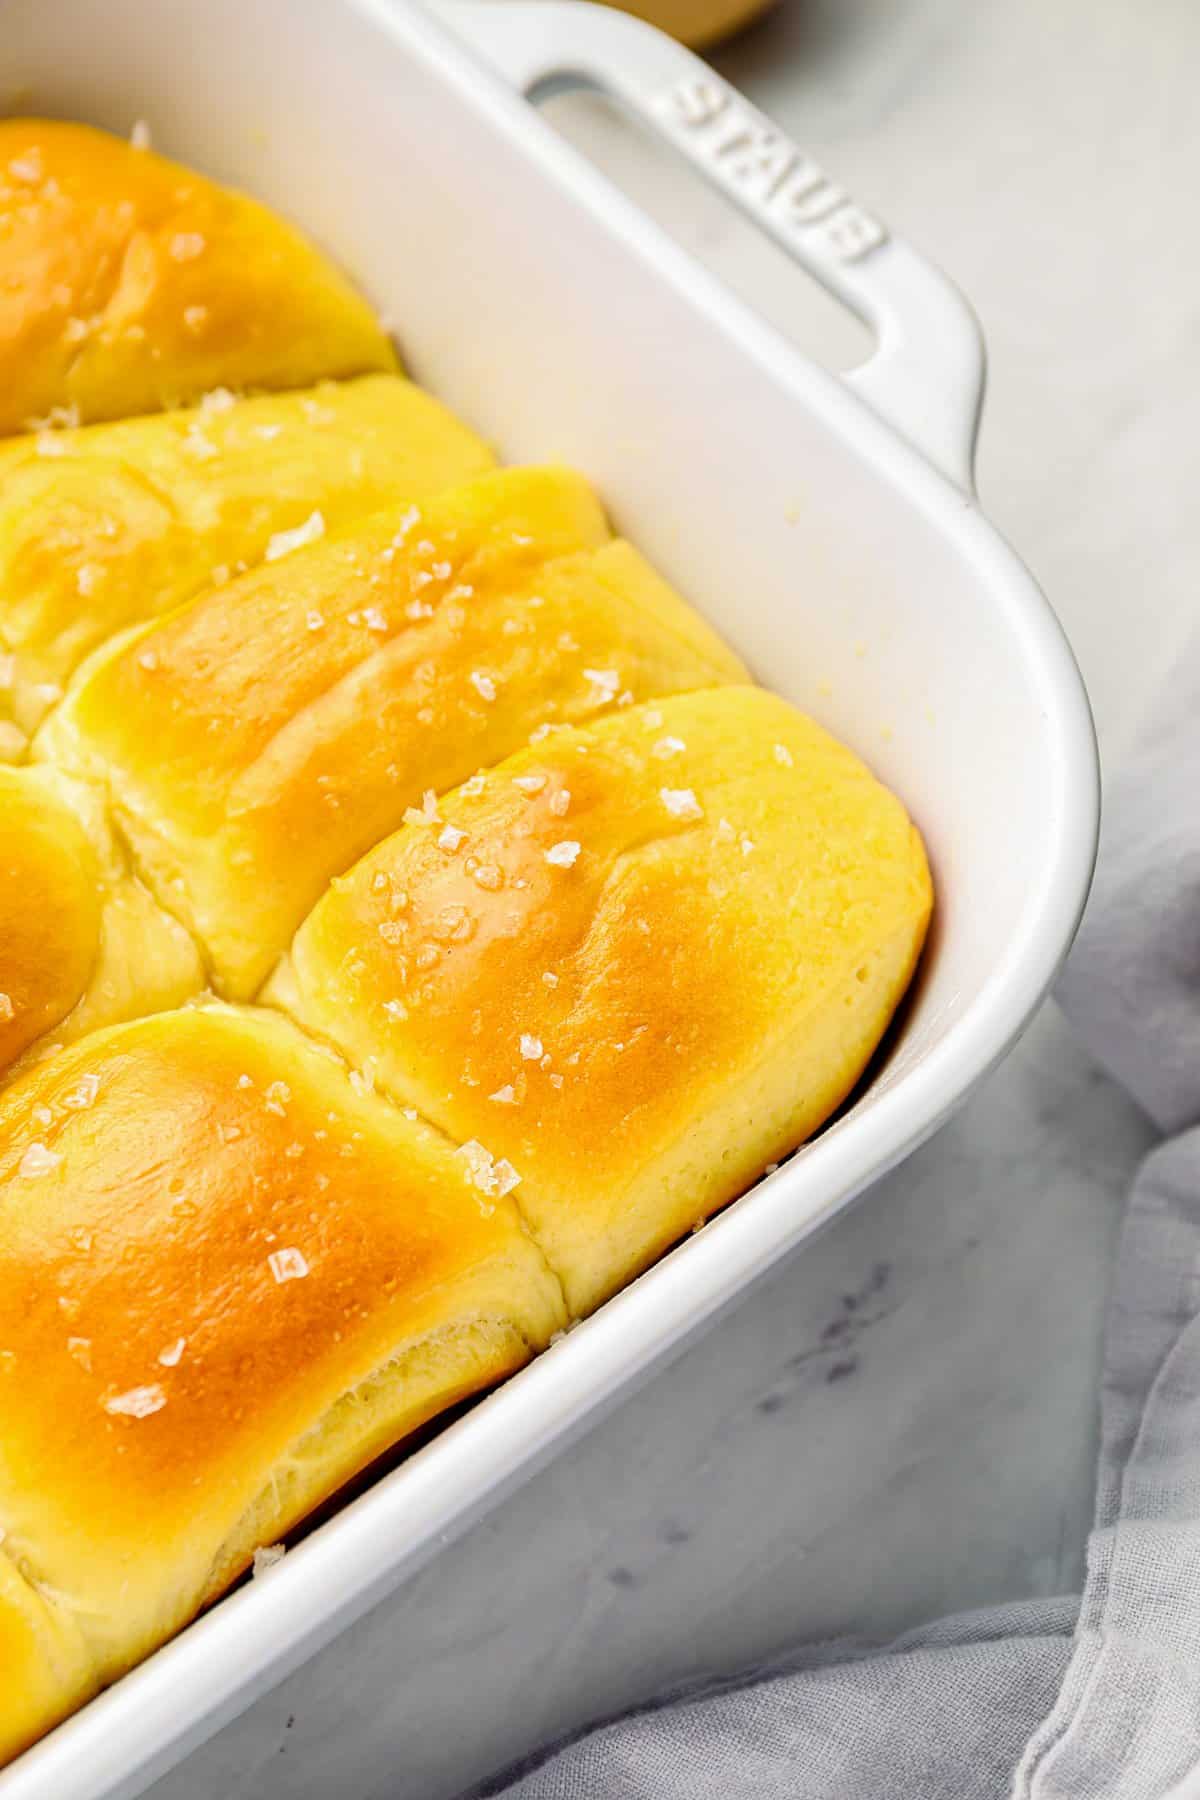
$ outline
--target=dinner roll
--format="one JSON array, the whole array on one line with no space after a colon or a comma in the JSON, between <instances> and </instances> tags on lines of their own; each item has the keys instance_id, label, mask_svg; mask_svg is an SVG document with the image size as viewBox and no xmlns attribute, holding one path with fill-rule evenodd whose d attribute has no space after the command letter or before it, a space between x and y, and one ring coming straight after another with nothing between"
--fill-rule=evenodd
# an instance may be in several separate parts
<instances>
[{"instance_id":1,"label":"dinner roll","mask_svg":"<svg viewBox=\"0 0 1200 1800\"><path fill-rule=\"evenodd\" d=\"M180 1003L204 985L203 965L188 935L131 874L126 859L108 826L102 799L94 790L63 778L51 769L0 767L0 1081L18 1057L43 1041L65 1042L101 1025Z\"/></svg>"},{"instance_id":2,"label":"dinner roll","mask_svg":"<svg viewBox=\"0 0 1200 1800\"><path fill-rule=\"evenodd\" d=\"M423 503L390 512L207 593L169 618L98 653L38 740L37 754L106 786L122 829L151 888L204 944L218 988L230 998L250 998L330 879L402 822L406 811L522 746L534 733L652 695L745 677L739 662L627 544L611 541L601 508L584 480L564 469L503 470Z\"/></svg>"},{"instance_id":3,"label":"dinner roll","mask_svg":"<svg viewBox=\"0 0 1200 1800\"><path fill-rule=\"evenodd\" d=\"M8 721L9 756L16 756L84 655L118 629L165 613L212 581L221 582L287 548L290 535L330 531L397 500L420 499L486 470L493 460L488 447L434 399L401 377L377 375L291 394L236 401L227 390L216 390L196 409L0 443L0 738Z\"/></svg>"},{"instance_id":4,"label":"dinner roll","mask_svg":"<svg viewBox=\"0 0 1200 1800\"><path fill-rule=\"evenodd\" d=\"M519 1171L518 1200L576 1315L588 1311L818 1128L857 1082L909 981L930 918L931 884L921 841L902 807L851 752L776 696L754 687L726 687L669 699L546 738L443 799L427 821L409 823L367 856L315 908L265 995L342 1049L354 1064L458 1140L475 1140Z\"/></svg>"},{"instance_id":5,"label":"dinner roll","mask_svg":"<svg viewBox=\"0 0 1200 1800\"><path fill-rule=\"evenodd\" d=\"M0 1521L0 1649L35 1640L43 1649L4 1664L0 1736L11 1748L171 1634L322 1498L428 1418L520 1367L565 1321L559 1287L519 1219L502 1163L482 1169L436 1132L350 1082L342 1065L280 1017L217 1007L180 1010L98 1033L27 1073L0 1097Z\"/></svg>"},{"instance_id":6,"label":"dinner roll","mask_svg":"<svg viewBox=\"0 0 1200 1800\"><path fill-rule=\"evenodd\" d=\"M371 308L324 255L274 212L159 156L89 126L37 119L0 119L0 434L35 429L37 421L78 424L181 406L216 387L280 389L395 367L395 355Z\"/></svg>"}]
</instances>

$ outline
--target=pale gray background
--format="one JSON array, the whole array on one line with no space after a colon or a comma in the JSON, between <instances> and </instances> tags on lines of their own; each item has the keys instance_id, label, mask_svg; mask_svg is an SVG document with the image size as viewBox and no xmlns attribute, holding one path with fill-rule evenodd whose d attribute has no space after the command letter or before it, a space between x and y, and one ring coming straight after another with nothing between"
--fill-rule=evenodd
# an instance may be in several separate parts
<instances>
[{"instance_id":1,"label":"pale gray background","mask_svg":"<svg viewBox=\"0 0 1200 1800\"><path fill-rule=\"evenodd\" d=\"M383 1608L154 1789L155 1800L442 1800L536 1741L686 1676L733 1669L798 1638L850 1628L885 1634L945 1609L1077 1585L1091 1501L1097 1347L1116 1218L1148 1130L1048 1013L954 1125L670 1369ZM1200 503L1195 490L1200 309L1200 99L1200 8L1181 0L786 0L779 14L720 56L720 67L850 188L951 271L981 312L992 358L979 476L984 506L1041 578L1072 636L1093 694L1106 759L1113 760L1194 611L1200 558ZM640 184L683 237L821 354L843 356L854 336L718 206L601 114L560 105L563 126Z\"/></svg>"}]
</instances>

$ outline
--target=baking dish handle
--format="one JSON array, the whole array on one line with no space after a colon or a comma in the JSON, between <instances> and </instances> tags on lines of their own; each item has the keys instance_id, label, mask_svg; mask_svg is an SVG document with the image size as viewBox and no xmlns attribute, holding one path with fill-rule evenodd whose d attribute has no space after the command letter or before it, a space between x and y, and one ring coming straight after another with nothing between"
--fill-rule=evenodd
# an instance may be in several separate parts
<instances>
[{"instance_id":1,"label":"baking dish handle","mask_svg":"<svg viewBox=\"0 0 1200 1800\"><path fill-rule=\"evenodd\" d=\"M874 355L844 377L879 415L900 432L955 484L971 493L975 442L984 387L985 355L980 327L967 301L947 277L865 210L705 63L661 32L623 13L579 0L431 0L431 7L509 82L532 98L576 85L597 88L622 101L666 138L821 283L860 317L877 338Z\"/></svg>"}]
</instances>

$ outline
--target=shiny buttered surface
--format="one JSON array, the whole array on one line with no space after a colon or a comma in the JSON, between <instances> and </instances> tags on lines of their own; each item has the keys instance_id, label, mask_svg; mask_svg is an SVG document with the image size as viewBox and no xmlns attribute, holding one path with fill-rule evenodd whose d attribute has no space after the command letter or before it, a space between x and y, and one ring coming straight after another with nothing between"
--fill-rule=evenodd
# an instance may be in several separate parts
<instances>
[{"instance_id":1,"label":"shiny buttered surface","mask_svg":"<svg viewBox=\"0 0 1200 1800\"><path fill-rule=\"evenodd\" d=\"M383 375L237 402L229 389L214 389L197 408L111 424L0 440L0 637L10 656L0 694L0 760L24 755L29 735L62 697L65 684L87 654L122 629L162 615L204 589L222 586L316 532L331 533L390 504L418 499L489 469L494 459L481 441L427 394L399 376Z\"/></svg>"},{"instance_id":2,"label":"shiny buttered surface","mask_svg":"<svg viewBox=\"0 0 1200 1800\"><path fill-rule=\"evenodd\" d=\"M335 884L300 930L267 995L457 1141L477 1139L519 1170L521 1206L557 1272L573 1312L585 1313L807 1136L850 1090L910 978L929 914L929 882L921 845L902 807L849 752L775 696L753 687L724 687L666 699L543 738L418 814Z\"/></svg>"},{"instance_id":3,"label":"shiny buttered surface","mask_svg":"<svg viewBox=\"0 0 1200 1800\"><path fill-rule=\"evenodd\" d=\"M83 424L186 405L219 386L273 390L394 368L396 355L370 307L338 269L295 228L264 207L152 152L139 130L131 143L74 123L14 118L0 122L0 432L13 433L56 423Z\"/></svg>"},{"instance_id":4,"label":"shiny buttered surface","mask_svg":"<svg viewBox=\"0 0 1200 1800\"><path fill-rule=\"evenodd\" d=\"M280 1017L215 1007L171 1012L99 1032L44 1063L0 1101L0 1300L4 1454L0 1469L4 1554L31 1595L69 1616L73 1654L63 1672L61 1698L68 1705L160 1643L315 1503L378 1452L437 1411L516 1368L566 1322L559 1284L502 1182L479 1186L453 1142L352 1083L344 1065ZM57 1620L35 1624L53 1661Z\"/></svg>"},{"instance_id":5,"label":"shiny buttered surface","mask_svg":"<svg viewBox=\"0 0 1200 1800\"><path fill-rule=\"evenodd\" d=\"M770 693L611 525L586 481L560 466L498 469L487 445L398 372L373 314L311 245L263 209L139 148L76 125L0 121L0 477L0 1758L12 1755L163 1641L348 1479L449 1407L504 1378L809 1136L855 1087L911 978L929 920L932 889L921 841L901 805L846 748Z\"/></svg>"},{"instance_id":6,"label":"shiny buttered surface","mask_svg":"<svg viewBox=\"0 0 1200 1800\"><path fill-rule=\"evenodd\" d=\"M149 886L188 926L209 957L215 987L232 998L251 998L329 881L401 822L407 810L515 750L539 727L586 719L614 703L735 678L741 667L627 544L610 540L604 516L585 482L565 470L514 470L492 474L426 503L388 511L232 582L96 654L35 744L35 753L103 788Z\"/></svg>"}]
</instances>

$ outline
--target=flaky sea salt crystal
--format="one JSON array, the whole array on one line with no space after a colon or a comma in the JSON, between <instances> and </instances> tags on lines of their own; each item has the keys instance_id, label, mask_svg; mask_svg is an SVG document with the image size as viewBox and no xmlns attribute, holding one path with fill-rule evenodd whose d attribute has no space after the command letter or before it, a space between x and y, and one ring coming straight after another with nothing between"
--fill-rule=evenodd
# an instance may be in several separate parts
<instances>
[{"instance_id":1,"label":"flaky sea salt crystal","mask_svg":"<svg viewBox=\"0 0 1200 1800\"><path fill-rule=\"evenodd\" d=\"M567 868L573 867L582 848L578 841L570 840L563 840L556 843L546 850L544 859L549 864L556 867Z\"/></svg>"},{"instance_id":2,"label":"flaky sea salt crystal","mask_svg":"<svg viewBox=\"0 0 1200 1800\"><path fill-rule=\"evenodd\" d=\"M72 1110L85 1110L93 1104L99 1091L100 1084L99 1077L92 1071L81 1076L75 1087L64 1099L63 1105Z\"/></svg>"},{"instance_id":3,"label":"flaky sea salt crystal","mask_svg":"<svg viewBox=\"0 0 1200 1800\"><path fill-rule=\"evenodd\" d=\"M464 1163L467 1182L489 1198L503 1197L519 1185L520 1178L513 1166L505 1159L497 1159L477 1140L468 1140L455 1154Z\"/></svg>"},{"instance_id":4,"label":"flaky sea salt crystal","mask_svg":"<svg viewBox=\"0 0 1200 1800\"><path fill-rule=\"evenodd\" d=\"M421 515L419 509L415 506L410 506L401 516L398 522L398 528L392 541L396 547L400 547L411 530L420 521Z\"/></svg>"},{"instance_id":5,"label":"flaky sea salt crystal","mask_svg":"<svg viewBox=\"0 0 1200 1800\"><path fill-rule=\"evenodd\" d=\"M288 1247L271 1253L267 1259L273 1277L277 1284L282 1284L292 1280L305 1278L309 1273L309 1266L302 1252L296 1247Z\"/></svg>"},{"instance_id":6,"label":"flaky sea salt crystal","mask_svg":"<svg viewBox=\"0 0 1200 1800\"><path fill-rule=\"evenodd\" d=\"M621 686L619 671L608 669L597 669L585 668L582 673L594 690L597 698L609 700L614 699Z\"/></svg>"},{"instance_id":7,"label":"flaky sea salt crystal","mask_svg":"<svg viewBox=\"0 0 1200 1800\"><path fill-rule=\"evenodd\" d=\"M212 441L197 424L193 423L188 427L183 440L183 448L190 455L201 461L211 460L220 456L219 446Z\"/></svg>"},{"instance_id":8,"label":"flaky sea salt crystal","mask_svg":"<svg viewBox=\"0 0 1200 1800\"><path fill-rule=\"evenodd\" d=\"M252 1565L252 1575L254 1579L259 1579L273 1569L285 1558L286 1550L282 1544L274 1544L254 1549Z\"/></svg>"},{"instance_id":9,"label":"flaky sea salt crystal","mask_svg":"<svg viewBox=\"0 0 1200 1800\"><path fill-rule=\"evenodd\" d=\"M428 825L439 824L441 820L438 810L436 793L431 789L424 792L421 808L406 807L403 817L405 823Z\"/></svg>"},{"instance_id":10,"label":"flaky sea salt crystal","mask_svg":"<svg viewBox=\"0 0 1200 1800\"><path fill-rule=\"evenodd\" d=\"M185 1337L180 1337L160 1351L157 1360L161 1366L174 1367L179 1363L186 1345Z\"/></svg>"},{"instance_id":11,"label":"flaky sea salt crystal","mask_svg":"<svg viewBox=\"0 0 1200 1800\"><path fill-rule=\"evenodd\" d=\"M62 1161L61 1154L48 1149L45 1144L35 1141L28 1146L21 1159L18 1172L22 1178L35 1178L47 1174L57 1167Z\"/></svg>"},{"instance_id":12,"label":"flaky sea salt crystal","mask_svg":"<svg viewBox=\"0 0 1200 1800\"><path fill-rule=\"evenodd\" d=\"M773 747L773 752L776 762L782 766L790 768L794 766L794 760L789 750L783 744L777 743Z\"/></svg>"},{"instance_id":13,"label":"flaky sea salt crystal","mask_svg":"<svg viewBox=\"0 0 1200 1800\"><path fill-rule=\"evenodd\" d=\"M534 1061L540 1060L544 1054L544 1047L540 1038L532 1034L523 1032L520 1036L519 1045L521 1057L525 1060Z\"/></svg>"},{"instance_id":14,"label":"flaky sea salt crystal","mask_svg":"<svg viewBox=\"0 0 1200 1800\"><path fill-rule=\"evenodd\" d=\"M264 555L265 561L269 563L278 560L300 548L319 540L325 534L325 520L320 510L314 510L305 521L295 528L276 533L269 538Z\"/></svg>"},{"instance_id":15,"label":"flaky sea salt crystal","mask_svg":"<svg viewBox=\"0 0 1200 1800\"><path fill-rule=\"evenodd\" d=\"M661 759L665 759L684 752L686 748L685 741L675 736L668 735L657 741L652 747L652 754Z\"/></svg>"},{"instance_id":16,"label":"flaky sea salt crystal","mask_svg":"<svg viewBox=\"0 0 1200 1800\"><path fill-rule=\"evenodd\" d=\"M43 167L40 151L34 146L25 155L11 159L8 165L9 172L17 180L28 183L36 183L42 179Z\"/></svg>"},{"instance_id":17,"label":"flaky sea salt crystal","mask_svg":"<svg viewBox=\"0 0 1200 1800\"><path fill-rule=\"evenodd\" d=\"M111 1415L122 1415L140 1419L150 1416L163 1408L167 1402L167 1396L159 1384L153 1383L133 1388L123 1393L103 1399L102 1404L104 1411Z\"/></svg>"},{"instance_id":18,"label":"flaky sea salt crystal","mask_svg":"<svg viewBox=\"0 0 1200 1800\"><path fill-rule=\"evenodd\" d=\"M495 680L485 672L477 670L471 670L469 677L472 686L482 699L490 703L496 699L497 691Z\"/></svg>"},{"instance_id":19,"label":"flaky sea salt crystal","mask_svg":"<svg viewBox=\"0 0 1200 1800\"><path fill-rule=\"evenodd\" d=\"M24 422L24 430L37 433L62 429L75 429L81 424L80 408L76 402L65 406L52 406L45 417L34 417Z\"/></svg>"},{"instance_id":20,"label":"flaky sea salt crystal","mask_svg":"<svg viewBox=\"0 0 1200 1800\"><path fill-rule=\"evenodd\" d=\"M492 1192L497 1197L504 1197L519 1185L521 1178L511 1163L505 1159L499 1159L494 1163L493 1172L494 1185Z\"/></svg>"},{"instance_id":21,"label":"flaky sea salt crystal","mask_svg":"<svg viewBox=\"0 0 1200 1800\"><path fill-rule=\"evenodd\" d=\"M194 260L202 254L206 247L206 241L202 234L195 232L178 232L172 238L168 249L173 260L182 263Z\"/></svg>"},{"instance_id":22,"label":"flaky sea salt crystal","mask_svg":"<svg viewBox=\"0 0 1200 1800\"><path fill-rule=\"evenodd\" d=\"M667 810L673 817L684 820L697 820L703 817L703 811L693 791L689 788L672 789L664 787L660 791L660 797Z\"/></svg>"}]
</instances>

